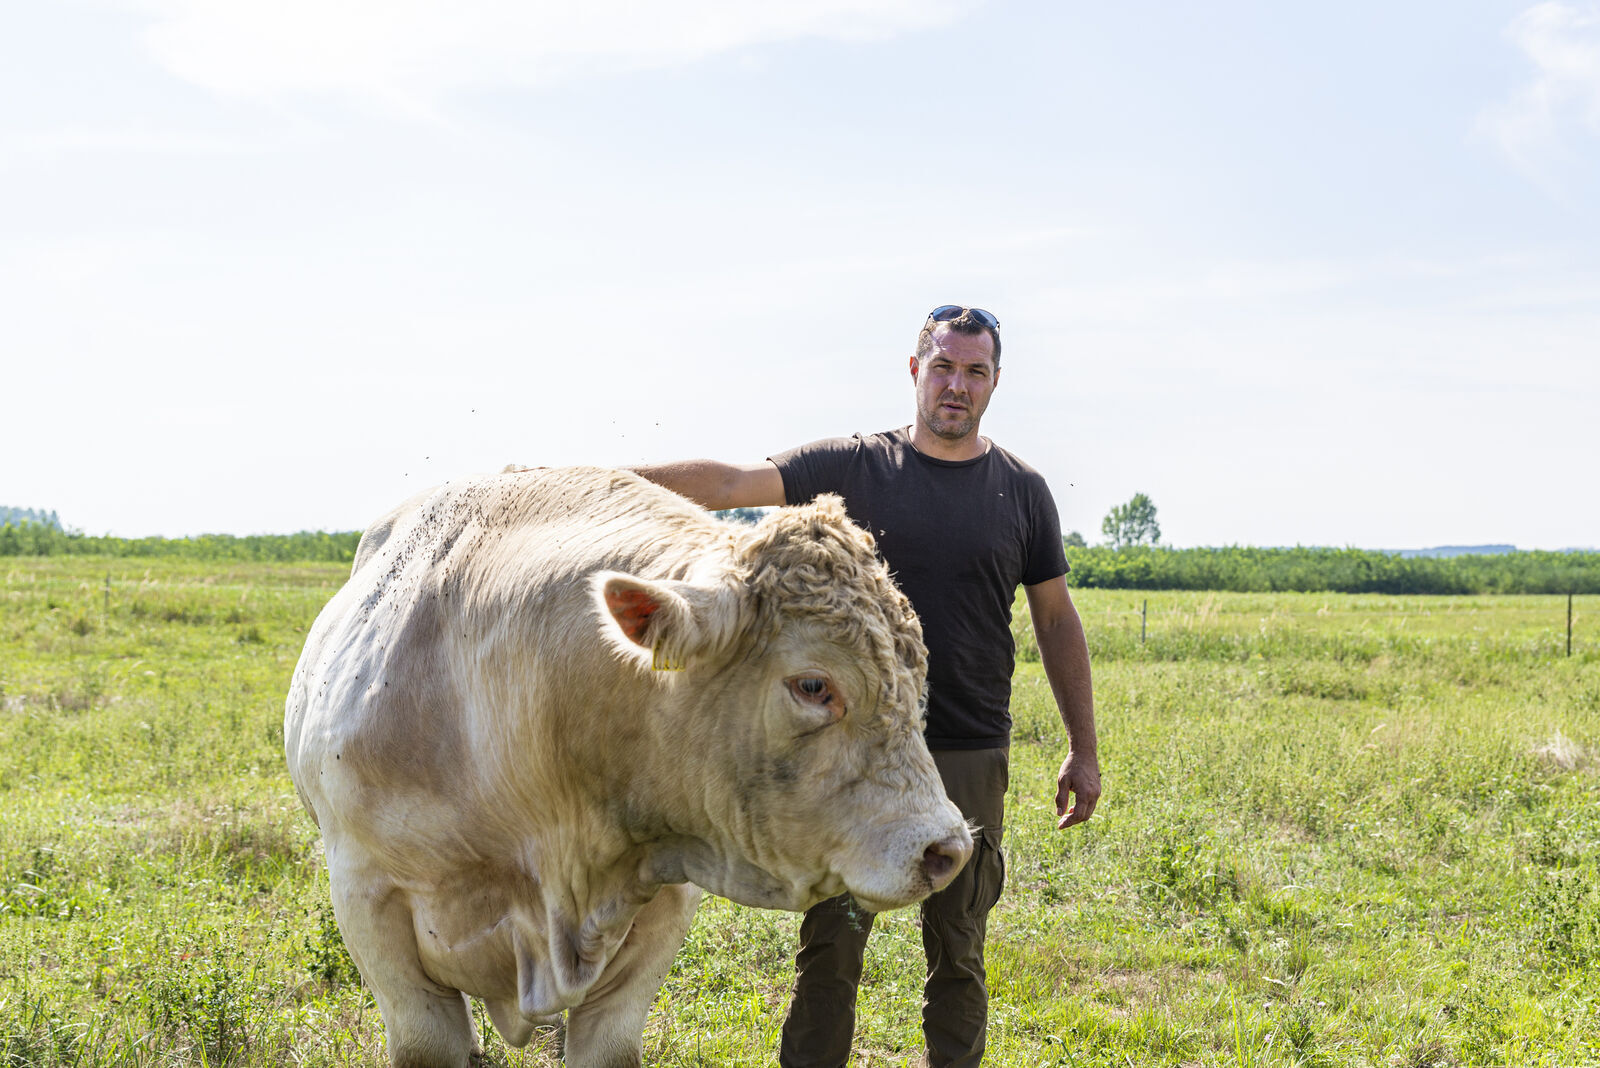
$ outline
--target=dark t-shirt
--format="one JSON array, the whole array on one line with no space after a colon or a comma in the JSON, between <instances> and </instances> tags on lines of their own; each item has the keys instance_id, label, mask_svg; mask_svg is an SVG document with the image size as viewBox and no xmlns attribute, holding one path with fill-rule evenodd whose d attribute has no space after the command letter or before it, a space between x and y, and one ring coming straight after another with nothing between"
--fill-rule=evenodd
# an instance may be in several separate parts
<instances>
[{"instance_id":1,"label":"dark t-shirt","mask_svg":"<svg viewBox=\"0 0 1600 1068\"><path fill-rule=\"evenodd\" d=\"M827 491L842 495L850 518L874 534L881 555L921 618L929 651L927 741L932 749L982 749L1009 745L1009 699L1015 652L1009 624L1016 588L1053 579L1068 571L1056 507L1042 475L998 445L974 460L951 462L924 456L911 445L909 427L884 433L821 440L770 457L782 476L786 501L799 504Z\"/></svg>"}]
</instances>

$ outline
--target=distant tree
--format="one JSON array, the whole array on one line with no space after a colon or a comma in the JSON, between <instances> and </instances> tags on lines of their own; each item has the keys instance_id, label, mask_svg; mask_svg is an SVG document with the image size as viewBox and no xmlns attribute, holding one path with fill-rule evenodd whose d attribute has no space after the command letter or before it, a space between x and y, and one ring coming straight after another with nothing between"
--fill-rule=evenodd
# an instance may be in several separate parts
<instances>
[{"instance_id":1,"label":"distant tree","mask_svg":"<svg viewBox=\"0 0 1600 1068\"><path fill-rule=\"evenodd\" d=\"M1136 493L1127 503L1113 507L1103 520L1101 529L1113 550L1140 544L1157 545L1160 539L1160 529L1156 518L1157 508L1145 493Z\"/></svg>"},{"instance_id":2,"label":"distant tree","mask_svg":"<svg viewBox=\"0 0 1600 1068\"><path fill-rule=\"evenodd\" d=\"M766 513L765 509L757 508L741 507L739 508L720 510L713 513L717 518L750 524L754 524L760 521Z\"/></svg>"},{"instance_id":3,"label":"distant tree","mask_svg":"<svg viewBox=\"0 0 1600 1068\"><path fill-rule=\"evenodd\" d=\"M1079 532L1075 530L1068 532L1064 539L1064 545L1069 548L1084 548L1088 546L1083 535Z\"/></svg>"},{"instance_id":4,"label":"distant tree","mask_svg":"<svg viewBox=\"0 0 1600 1068\"><path fill-rule=\"evenodd\" d=\"M58 531L62 529L59 517L55 510L48 511L0 506L0 525L9 524L16 526L30 523L39 525Z\"/></svg>"}]
</instances>

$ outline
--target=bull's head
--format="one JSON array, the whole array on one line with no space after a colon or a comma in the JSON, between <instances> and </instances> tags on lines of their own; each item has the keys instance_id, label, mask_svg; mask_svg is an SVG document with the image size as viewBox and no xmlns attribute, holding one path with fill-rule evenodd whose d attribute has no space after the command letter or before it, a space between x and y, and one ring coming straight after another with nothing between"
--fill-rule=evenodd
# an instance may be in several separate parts
<instances>
[{"instance_id":1,"label":"bull's head","mask_svg":"<svg viewBox=\"0 0 1600 1068\"><path fill-rule=\"evenodd\" d=\"M849 522L837 497L823 497L816 504L778 510L734 540L732 558L707 577L664 582L610 572L597 577L594 590L614 646L660 687L663 755L681 773L647 785L663 792L659 805L633 791L634 822L651 846L646 864L657 882L689 881L743 904L798 910L847 890L872 912L910 904L948 884L971 854L971 834L945 791L921 735L926 656L916 616L874 552L871 537Z\"/></svg>"}]
</instances>

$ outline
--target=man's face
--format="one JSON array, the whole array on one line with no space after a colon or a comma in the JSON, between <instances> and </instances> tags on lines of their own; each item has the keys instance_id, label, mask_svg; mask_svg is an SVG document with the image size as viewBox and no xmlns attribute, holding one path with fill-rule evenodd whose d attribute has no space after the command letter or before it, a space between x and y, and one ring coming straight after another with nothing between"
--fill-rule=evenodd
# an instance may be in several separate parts
<instances>
[{"instance_id":1,"label":"man's face","mask_svg":"<svg viewBox=\"0 0 1600 1068\"><path fill-rule=\"evenodd\" d=\"M998 372L993 359L993 343L987 331L971 334L956 333L945 323L935 324L931 337L933 348L923 359L911 358L910 368L914 381L919 419L923 426L940 438L953 443L975 433L997 382Z\"/></svg>"}]
</instances>

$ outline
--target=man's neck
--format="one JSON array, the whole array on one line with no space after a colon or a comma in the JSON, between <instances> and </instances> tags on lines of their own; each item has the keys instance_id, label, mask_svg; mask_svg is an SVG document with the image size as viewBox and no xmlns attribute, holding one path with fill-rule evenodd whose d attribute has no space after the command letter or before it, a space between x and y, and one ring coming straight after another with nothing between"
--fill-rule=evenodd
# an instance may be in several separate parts
<instances>
[{"instance_id":1,"label":"man's neck","mask_svg":"<svg viewBox=\"0 0 1600 1068\"><path fill-rule=\"evenodd\" d=\"M924 456L945 461L956 462L974 459L986 454L991 444L978 433L977 429L959 439L947 439L935 434L920 423L913 423L910 428L910 441L914 448Z\"/></svg>"}]
</instances>

